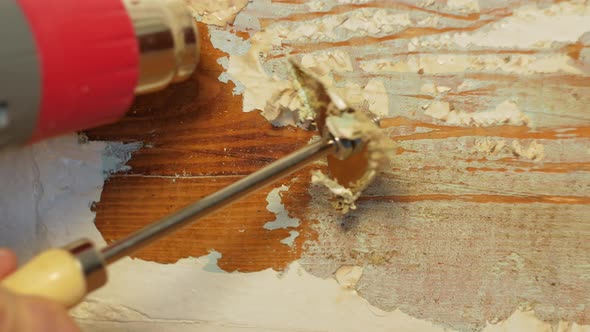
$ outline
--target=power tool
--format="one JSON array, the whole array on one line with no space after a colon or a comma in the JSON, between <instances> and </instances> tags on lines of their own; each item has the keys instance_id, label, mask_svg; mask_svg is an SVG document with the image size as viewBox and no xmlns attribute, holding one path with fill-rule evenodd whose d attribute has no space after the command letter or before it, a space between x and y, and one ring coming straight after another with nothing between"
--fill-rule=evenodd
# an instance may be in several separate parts
<instances>
[{"instance_id":1,"label":"power tool","mask_svg":"<svg viewBox=\"0 0 590 332\"><path fill-rule=\"evenodd\" d=\"M65 133L94 127L116 121L124 115L136 95L161 90L170 84L190 77L199 60L198 32L194 21L183 0L55 0L49 1L27 0L0 0L0 119L0 147L25 144Z\"/></svg>"}]
</instances>

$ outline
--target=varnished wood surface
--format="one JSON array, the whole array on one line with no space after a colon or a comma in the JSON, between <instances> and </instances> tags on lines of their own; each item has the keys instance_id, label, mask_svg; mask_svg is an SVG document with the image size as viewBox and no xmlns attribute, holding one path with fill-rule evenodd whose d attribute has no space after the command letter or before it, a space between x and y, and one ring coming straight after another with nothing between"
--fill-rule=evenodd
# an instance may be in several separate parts
<instances>
[{"instance_id":1,"label":"varnished wood surface","mask_svg":"<svg viewBox=\"0 0 590 332\"><path fill-rule=\"evenodd\" d=\"M306 144L313 133L291 127L275 128L257 112L242 113L241 97L232 94L233 83L223 84L217 78L224 71L217 61L224 53L212 47L205 24L199 24L202 52L198 71L186 82L175 85L162 92L138 98L125 118L118 123L89 131L88 135L92 140L144 141L145 147L135 153L129 163L132 168L128 173L115 175L107 181L100 201L96 206L96 224L108 242L118 239L143 226L258 169ZM302 234L291 249L279 242L289 234L287 230L271 232L261 227L275 216L266 210L266 197L270 187L186 229L139 252L137 257L167 263L173 262L183 257L204 255L211 249L224 253L218 264L226 270L254 271L269 268L281 269L301 255L303 242L316 236L305 214L307 210L309 173L307 169L276 185L288 184L291 189L283 196L291 214L302 219L301 226L296 230ZM564 132L558 128L542 128L534 129L523 126L477 127L473 128L453 127L401 116L382 120L382 124L397 142L419 142L423 140L438 140L435 145L444 140L465 137L491 137L523 140L540 139L558 139ZM388 195L376 197L363 197L360 201L387 200L400 202L460 200L478 202L502 202L519 203L550 202L556 204L581 204L587 201L586 197L532 194L516 197L512 195L467 195L448 193L416 193L412 195ZM589 170L588 162L535 163L513 156L497 160L482 158L463 161L474 164L465 168L469 172L534 172L565 173ZM569 127L567 133L579 138L590 137L589 126ZM414 171L443 170L449 166L427 164L408 169ZM472 92L449 93L449 98L473 99ZM578 85L588 81L574 77L564 79L569 84ZM415 150L399 147L398 154L419 153ZM401 168L393 168L392 172L406 170L410 163ZM429 132L415 132L417 128L428 128ZM492 79L503 81L506 77L498 76ZM532 80L543 84L541 77ZM428 100L428 95L415 97ZM560 77L554 77L551 82L559 81ZM478 79L491 79L480 75Z\"/></svg>"},{"instance_id":2,"label":"varnished wood surface","mask_svg":"<svg viewBox=\"0 0 590 332\"><path fill-rule=\"evenodd\" d=\"M566 24L588 10L578 1L477 1L477 9L451 7L451 1L367 1L357 5L338 2L326 10L310 9L306 0L275 0L248 6L242 13L257 18L264 33L258 33L258 28L231 26L221 31L256 44L262 37L282 40L262 57L251 53L267 71L284 80L285 58L292 56L297 60L339 54L350 61L351 68L331 71L334 84L352 83L364 89L372 82L382 83L386 92L370 91L389 102L388 118L382 120L384 129L399 145L396 158L359 200L357 210L344 218L331 210L324 192L310 187L307 169L277 184L291 186L282 197L289 215L301 219L300 234L292 248L279 242L289 234L287 230L268 231L262 227L275 216L266 209L268 188L138 253L143 259L167 262L216 250L223 254L218 264L227 271L255 271L267 268L281 269L295 259L312 275L327 278L343 265L364 266L363 276L354 289L371 304L387 311L398 309L413 316L462 330L477 330L488 322L506 319L522 302L532 305L539 318L549 321L568 320L590 324L588 273L590 262L590 200L590 74L583 29ZM91 139L142 141L146 146L133 156L130 173L114 175L106 184L97 209L96 225L109 242L243 176L307 143L312 134L295 128L274 128L256 112L242 113L242 97L232 95L233 84L220 83L218 77L223 71L217 60L224 56L239 60L239 54L226 54L211 47L206 26L201 25L202 61L193 79L156 95L140 98L123 122L89 132ZM488 123L458 123L427 111L433 101L449 102L449 108L467 117L484 113L494 118ZM548 21L564 32L578 31L565 41L555 35L537 34L531 27L525 36L516 28L529 25L543 31ZM512 101L525 122L509 123L500 105ZM372 21L377 14L401 18L402 24L393 19ZM444 87L443 92L428 90L425 85Z\"/></svg>"},{"instance_id":3,"label":"varnished wood surface","mask_svg":"<svg viewBox=\"0 0 590 332\"><path fill-rule=\"evenodd\" d=\"M223 187L306 144L314 133L292 128L275 128L257 112L241 113L241 98L233 95L230 86L216 80L223 69L215 62L223 54L211 46L205 25L199 25L201 33L201 62L195 74L189 81L174 86L163 92L138 98L127 116L116 124L89 131L88 135L92 140L143 141L146 147L135 153L128 164L132 167L128 173L115 175L106 181L101 199L96 205L96 225L108 242L118 239ZM140 251L136 257L166 263L176 262L179 258L204 256L211 250L217 250L223 255L218 264L224 270L255 271L271 268L279 270L300 256L302 243L314 236L305 220L297 230L301 233L292 247L281 244L280 240L289 236L289 230L269 230L262 228L265 223L274 220L275 216L267 210L266 197L273 185L228 207ZM278 183L289 185L290 189L285 201L297 210L304 210L309 199L306 192L309 179L309 167Z\"/></svg>"}]
</instances>

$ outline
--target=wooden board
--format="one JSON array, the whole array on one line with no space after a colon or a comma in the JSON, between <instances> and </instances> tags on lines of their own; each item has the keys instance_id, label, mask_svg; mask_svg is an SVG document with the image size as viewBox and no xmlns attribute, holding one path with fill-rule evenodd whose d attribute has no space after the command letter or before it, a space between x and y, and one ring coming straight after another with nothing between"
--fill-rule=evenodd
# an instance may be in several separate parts
<instances>
[{"instance_id":1,"label":"wooden board","mask_svg":"<svg viewBox=\"0 0 590 332\"><path fill-rule=\"evenodd\" d=\"M241 113L241 98L232 95L230 86L217 81L222 69L214 60L223 55L211 46L205 25L200 24L201 38L201 61L195 75L187 82L176 85L163 92L139 98L125 118L116 124L89 131L88 135L92 140L142 141L147 146L135 153L129 163L131 172L114 175L106 182L100 201L96 205L96 225L108 242L118 239L223 187L306 144L312 133L292 128L275 128L256 112ZM288 237L288 230L270 231L261 227L267 222L274 220L275 215L266 210L269 187L179 232L142 250L136 257L166 263L174 262L181 258L202 256L215 249L224 255L219 261L220 267L227 271L256 271L272 268L279 270L300 256L302 243L313 236L308 223L303 222L298 230L301 234L293 248L279 243L282 238ZM305 169L292 177L279 183L290 184L289 199L300 210L305 209L308 198L306 191L309 170Z\"/></svg>"},{"instance_id":2,"label":"wooden board","mask_svg":"<svg viewBox=\"0 0 590 332\"><path fill-rule=\"evenodd\" d=\"M289 214L301 220L294 248L281 243L288 230L270 231L261 227L276 216L266 210L269 188L138 253L139 258L170 263L182 257L202 255L213 249L223 254L218 264L226 271L257 271L267 268L281 269L297 258L311 274L329 278L342 265L364 266L364 274L355 289L372 304L387 311L399 308L413 316L456 328L477 329L490 320L503 320L519 306L533 306L540 318L551 321L565 319L590 324L590 306L586 299L589 256L590 149L590 82L585 40L563 37L583 24L584 3L555 1L479 1L477 9L452 9L448 1L368 1L362 4L339 4L324 10L313 10L307 1L257 1L243 12L258 19L264 32L282 34L280 46L274 45L261 65L279 76L284 73L285 58L339 52L350 55L352 69L330 73L336 83L356 82L361 89L373 80L384 82L389 109L381 125L399 145L397 157L359 201L359 210L345 217L331 211L325 191L309 187L309 168L280 183L291 187L281 196ZM232 95L233 83L221 83L217 78L225 71L217 61L224 56L236 59L240 54L227 54L211 46L208 28L255 44L258 30L236 26L223 29L200 24L203 52L200 66L193 79L156 95L139 98L126 118L117 124L88 132L90 139L140 141L146 144L130 161L131 172L114 176L107 182L97 209L96 225L109 242L189 202L223 186L304 145L312 134L292 127L273 128L257 111L244 113L241 96ZM403 23L389 28L387 19L378 25L331 36L329 31L373 20L372 14L394 13ZM564 17L556 31L542 28L554 17ZM446 45L445 37L470 46ZM344 17L349 17L334 28L325 28ZM530 35L519 38L518 28ZM540 32L525 30L528 23Z\"/></svg>"}]
</instances>

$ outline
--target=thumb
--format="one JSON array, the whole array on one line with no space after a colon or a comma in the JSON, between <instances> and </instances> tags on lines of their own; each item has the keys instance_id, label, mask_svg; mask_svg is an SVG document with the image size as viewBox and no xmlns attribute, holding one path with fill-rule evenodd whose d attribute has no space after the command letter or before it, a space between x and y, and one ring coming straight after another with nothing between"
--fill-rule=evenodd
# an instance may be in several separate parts
<instances>
[{"instance_id":1,"label":"thumb","mask_svg":"<svg viewBox=\"0 0 590 332\"><path fill-rule=\"evenodd\" d=\"M0 280L4 278L16 270L17 266L17 258L15 254L10 249L0 248Z\"/></svg>"}]
</instances>

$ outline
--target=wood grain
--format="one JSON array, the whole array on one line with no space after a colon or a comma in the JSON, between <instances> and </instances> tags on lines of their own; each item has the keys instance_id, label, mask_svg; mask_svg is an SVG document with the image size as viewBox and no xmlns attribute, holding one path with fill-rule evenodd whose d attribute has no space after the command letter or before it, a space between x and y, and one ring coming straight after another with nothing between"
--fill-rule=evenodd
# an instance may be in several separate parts
<instances>
[{"instance_id":1,"label":"wood grain","mask_svg":"<svg viewBox=\"0 0 590 332\"><path fill-rule=\"evenodd\" d=\"M223 54L212 47L208 37L206 25L200 24L202 52L200 65L192 79L160 93L138 98L126 117L116 124L91 130L87 134L92 140L140 141L146 146L134 154L129 164L132 168L128 173L116 175L107 180L100 201L96 205L96 225L108 242L118 239L225 186L306 144L313 133L291 128L275 128L258 114L241 112L241 98L232 95L231 88L217 80L222 70L215 60ZM136 257L170 264L181 258L206 255L211 249L223 253L218 266L227 271L257 271L269 268L280 270L300 256L303 243L314 237L308 223L304 222L296 229L300 234L292 248L279 241L289 236L289 230L282 229L270 231L261 227L276 216L266 210L266 196L273 187L269 187L187 228L140 251ZM309 199L306 190L309 177L308 168L277 184L290 185L288 203L297 210L304 210Z\"/></svg>"},{"instance_id":2,"label":"wood grain","mask_svg":"<svg viewBox=\"0 0 590 332\"><path fill-rule=\"evenodd\" d=\"M213 248L223 254L219 266L228 271L255 271L267 268L280 269L298 258L309 273L328 279L342 265L360 265L365 271L355 289L373 305L386 310L401 309L415 317L463 330L477 330L490 321L504 319L520 305L533 306L538 316L547 321L570 320L590 324L590 304L584 294L588 294L590 191L590 75L586 41L580 40L552 41L531 33L533 43L511 38L519 33L506 30L523 22L542 29L545 21L558 16L564 34L579 27L566 25L588 5L565 1L478 1L478 10L452 9L446 1L368 1L362 4L338 3L324 10L311 10L309 1L277 0L268 2L255 1L242 12L258 20L268 39L274 32L281 45L272 45L259 64L266 72L286 81L286 59L340 53L349 56L352 70L334 70L328 74L338 89L351 82L362 88L372 81L384 83L389 109L381 124L398 146L396 158L359 200L359 209L344 217L331 210L325 190L309 186L309 168L282 182L291 187L281 198L291 216L301 219L300 234L293 249L279 242L287 236L287 230L268 231L261 226L275 217L265 209L269 188L139 253L138 257L168 263L182 257L203 255ZM233 83L219 83L218 76L224 71L216 60L224 56L239 57L216 50L208 39L207 29L221 30L252 43L260 42L257 28L236 25L224 29L201 25L202 61L193 79L156 95L139 98L127 117L117 124L88 132L92 139L143 141L146 146L132 157L130 173L117 175L107 182L97 209L96 225L109 242L306 144L312 134L292 127L274 128L257 112L243 113L241 97L232 95ZM466 117L487 112L496 120L486 123L455 123L426 113L434 101L448 102L450 109ZM496 106L513 101L527 121L514 124L500 116ZM398 26L391 20L363 30L377 12L397 15L408 22ZM445 92L424 93L427 83L446 88ZM354 31L342 27L349 20L361 27ZM460 47L447 41L457 40L470 46Z\"/></svg>"},{"instance_id":3,"label":"wood grain","mask_svg":"<svg viewBox=\"0 0 590 332\"><path fill-rule=\"evenodd\" d=\"M284 269L287 264L300 256L302 244L313 237L313 233L305 224L297 228L300 234L292 248L280 243L282 239L289 237L289 229L268 230L263 228L264 224L275 219L275 215L266 210L266 196L271 189L264 189L211 215L140 251L136 257L164 263L172 263L181 258L203 256L214 250L223 254L218 264L224 271L234 271L249 272L272 268L278 271ZM119 175L111 178L105 187L105 191L96 209L97 214L96 225L106 240L110 242L134 231L199 199L236 181L241 176L181 177L142 177L127 175ZM300 186L293 179L283 182L290 186L290 197L295 200L294 205L304 209L306 198L305 187Z\"/></svg>"}]
</instances>

